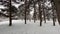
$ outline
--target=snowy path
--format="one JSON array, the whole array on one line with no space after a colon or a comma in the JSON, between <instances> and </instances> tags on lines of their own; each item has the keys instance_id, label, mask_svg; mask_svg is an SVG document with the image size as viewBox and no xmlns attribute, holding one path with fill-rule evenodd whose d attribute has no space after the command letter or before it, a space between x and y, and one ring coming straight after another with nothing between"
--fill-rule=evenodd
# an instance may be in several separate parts
<instances>
[{"instance_id":1,"label":"snowy path","mask_svg":"<svg viewBox=\"0 0 60 34\"><path fill-rule=\"evenodd\" d=\"M52 21L47 21L46 25L43 21L43 25L41 27L39 26L39 21L38 21L35 23L32 20L31 22L27 21L27 24L24 24L24 21L18 20L17 21L13 20L13 25L11 27L8 26L8 21L5 21L5 22L0 22L1 24L0 24L0 34L60 34L60 27L56 21L56 26L54 26L52 25ZM2 23L3 23L3 24ZM2 24L2 25L1 24Z\"/></svg>"}]
</instances>

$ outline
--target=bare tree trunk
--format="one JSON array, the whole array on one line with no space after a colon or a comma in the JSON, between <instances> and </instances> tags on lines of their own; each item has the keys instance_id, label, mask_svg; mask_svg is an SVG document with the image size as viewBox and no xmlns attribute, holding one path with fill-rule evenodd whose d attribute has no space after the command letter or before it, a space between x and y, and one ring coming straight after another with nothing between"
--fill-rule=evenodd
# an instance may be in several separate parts
<instances>
[{"instance_id":1,"label":"bare tree trunk","mask_svg":"<svg viewBox=\"0 0 60 34\"><path fill-rule=\"evenodd\" d=\"M60 26L60 0L53 0L54 4L55 4L56 8L57 11L56 11L59 24Z\"/></svg>"},{"instance_id":2,"label":"bare tree trunk","mask_svg":"<svg viewBox=\"0 0 60 34\"><path fill-rule=\"evenodd\" d=\"M53 26L55 26L55 21L54 10L53 13Z\"/></svg>"},{"instance_id":3,"label":"bare tree trunk","mask_svg":"<svg viewBox=\"0 0 60 34\"><path fill-rule=\"evenodd\" d=\"M36 20L36 5L35 7L36 3L34 0L34 24Z\"/></svg>"},{"instance_id":4,"label":"bare tree trunk","mask_svg":"<svg viewBox=\"0 0 60 34\"><path fill-rule=\"evenodd\" d=\"M41 5L40 1L38 1L39 8L39 12L40 22L40 26L42 26L42 16Z\"/></svg>"},{"instance_id":5,"label":"bare tree trunk","mask_svg":"<svg viewBox=\"0 0 60 34\"><path fill-rule=\"evenodd\" d=\"M44 9L43 8L43 13L44 19L44 23L46 23L46 18L44 17L46 17Z\"/></svg>"},{"instance_id":6,"label":"bare tree trunk","mask_svg":"<svg viewBox=\"0 0 60 34\"><path fill-rule=\"evenodd\" d=\"M54 8L55 10L54 2L51 3L53 3L52 6L53 18L53 26L55 26L55 23L56 19L55 16L56 18L55 13Z\"/></svg>"},{"instance_id":7,"label":"bare tree trunk","mask_svg":"<svg viewBox=\"0 0 60 34\"><path fill-rule=\"evenodd\" d=\"M44 0L43 1L43 13L44 19L44 23L46 23L46 15L44 9Z\"/></svg>"},{"instance_id":8,"label":"bare tree trunk","mask_svg":"<svg viewBox=\"0 0 60 34\"><path fill-rule=\"evenodd\" d=\"M11 13L11 0L9 0L9 17L10 21L9 26L12 26L12 22Z\"/></svg>"},{"instance_id":9,"label":"bare tree trunk","mask_svg":"<svg viewBox=\"0 0 60 34\"><path fill-rule=\"evenodd\" d=\"M54 9L53 12L53 26L55 26L55 20Z\"/></svg>"},{"instance_id":10,"label":"bare tree trunk","mask_svg":"<svg viewBox=\"0 0 60 34\"><path fill-rule=\"evenodd\" d=\"M44 19L44 23L46 23L46 15L44 9L44 5L43 7L43 13Z\"/></svg>"},{"instance_id":11,"label":"bare tree trunk","mask_svg":"<svg viewBox=\"0 0 60 34\"><path fill-rule=\"evenodd\" d=\"M26 23L26 17L27 5L27 0L25 0L25 25Z\"/></svg>"}]
</instances>

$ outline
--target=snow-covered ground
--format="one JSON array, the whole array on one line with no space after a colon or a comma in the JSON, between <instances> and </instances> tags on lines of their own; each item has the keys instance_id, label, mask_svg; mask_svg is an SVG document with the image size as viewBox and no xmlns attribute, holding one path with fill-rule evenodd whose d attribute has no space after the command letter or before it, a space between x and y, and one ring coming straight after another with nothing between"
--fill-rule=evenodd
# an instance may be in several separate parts
<instances>
[{"instance_id":1,"label":"snow-covered ground","mask_svg":"<svg viewBox=\"0 0 60 34\"><path fill-rule=\"evenodd\" d=\"M28 21L27 19L27 24L24 24L24 20L13 20L13 25L9 27L9 25L8 27L9 21L0 22L0 34L60 34L60 27L58 23L59 22L56 22L56 26L53 26L53 23L51 19L51 21L47 21L47 23L43 23L45 22L41 23L43 24L40 28L39 23L38 19L35 24L33 20L32 21Z\"/></svg>"}]
</instances>

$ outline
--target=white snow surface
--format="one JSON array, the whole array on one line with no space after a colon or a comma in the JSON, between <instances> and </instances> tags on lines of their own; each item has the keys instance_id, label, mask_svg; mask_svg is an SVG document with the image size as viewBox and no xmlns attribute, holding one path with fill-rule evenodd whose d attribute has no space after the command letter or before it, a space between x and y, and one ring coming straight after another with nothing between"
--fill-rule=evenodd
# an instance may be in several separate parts
<instances>
[{"instance_id":1,"label":"white snow surface","mask_svg":"<svg viewBox=\"0 0 60 34\"><path fill-rule=\"evenodd\" d=\"M47 21L47 23L42 22L42 26L40 28L39 23L38 19L35 23L34 23L33 19L32 21L28 21L27 19L27 24L24 24L24 20L13 20L13 25L12 26L8 26L9 22L9 21L0 22L0 34L60 34L60 27L58 23L59 22L56 22L56 26L53 26L53 23L51 19L51 21Z\"/></svg>"}]
</instances>

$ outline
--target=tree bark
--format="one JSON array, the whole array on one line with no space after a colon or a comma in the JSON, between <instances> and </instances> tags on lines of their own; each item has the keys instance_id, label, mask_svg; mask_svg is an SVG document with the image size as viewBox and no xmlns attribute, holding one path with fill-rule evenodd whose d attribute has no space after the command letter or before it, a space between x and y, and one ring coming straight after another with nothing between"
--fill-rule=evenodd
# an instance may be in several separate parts
<instances>
[{"instance_id":1,"label":"tree bark","mask_svg":"<svg viewBox=\"0 0 60 34\"><path fill-rule=\"evenodd\" d=\"M44 4L43 6L43 13L44 19L44 23L46 23L46 15L44 9Z\"/></svg>"},{"instance_id":2,"label":"tree bark","mask_svg":"<svg viewBox=\"0 0 60 34\"><path fill-rule=\"evenodd\" d=\"M12 26L12 22L11 13L11 0L9 0L9 23L10 21L9 26Z\"/></svg>"},{"instance_id":3,"label":"tree bark","mask_svg":"<svg viewBox=\"0 0 60 34\"><path fill-rule=\"evenodd\" d=\"M35 7L36 3L34 0L34 24L36 20L36 5Z\"/></svg>"},{"instance_id":4,"label":"tree bark","mask_svg":"<svg viewBox=\"0 0 60 34\"><path fill-rule=\"evenodd\" d=\"M27 6L26 3L27 5L27 0L25 0L25 25L26 23L26 16Z\"/></svg>"},{"instance_id":5,"label":"tree bark","mask_svg":"<svg viewBox=\"0 0 60 34\"><path fill-rule=\"evenodd\" d=\"M42 16L41 5L40 1L38 1L39 9L39 14L40 22L40 26L42 26Z\"/></svg>"},{"instance_id":6,"label":"tree bark","mask_svg":"<svg viewBox=\"0 0 60 34\"><path fill-rule=\"evenodd\" d=\"M56 7L56 11L59 24L60 26L60 0L53 0L54 3Z\"/></svg>"},{"instance_id":7,"label":"tree bark","mask_svg":"<svg viewBox=\"0 0 60 34\"><path fill-rule=\"evenodd\" d=\"M53 26L55 26L56 17L55 19L56 16L55 13L54 9L55 10L54 2L50 2L52 3L52 7L53 17Z\"/></svg>"}]
</instances>

